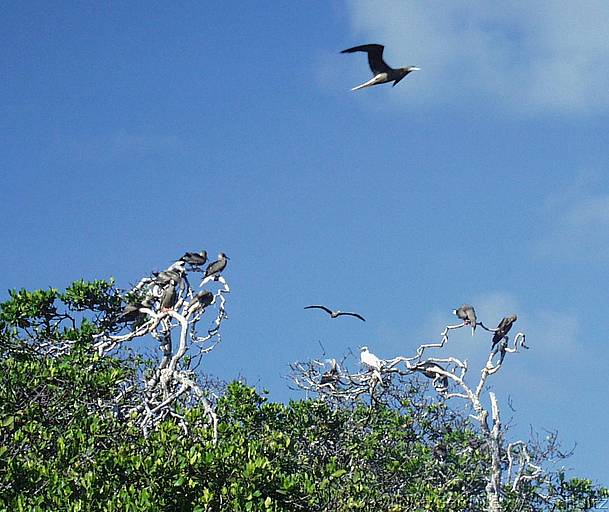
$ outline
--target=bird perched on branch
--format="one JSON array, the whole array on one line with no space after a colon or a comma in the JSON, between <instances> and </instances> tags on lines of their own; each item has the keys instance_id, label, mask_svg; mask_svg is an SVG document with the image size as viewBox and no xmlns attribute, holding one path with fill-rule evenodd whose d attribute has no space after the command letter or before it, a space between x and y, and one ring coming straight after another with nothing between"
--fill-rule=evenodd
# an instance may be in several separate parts
<instances>
[{"instance_id":1,"label":"bird perched on branch","mask_svg":"<svg viewBox=\"0 0 609 512\"><path fill-rule=\"evenodd\" d=\"M146 298L146 299L140 302L127 304L119 316L117 320L119 322L137 322L142 319L146 315L139 310L142 308L151 308L151 302L150 298Z\"/></svg>"},{"instance_id":2,"label":"bird perched on branch","mask_svg":"<svg viewBox=\"0 0 609 512\"><path fill-rule=\"evenodd\" d=\"M157 285L164 286L169 284L173 281L180 283L185 272L185 268L178 266L171 268L171 267L166 270L159 272L153 272L154 279L153 280Z\"/></svg>"},{"instance_id":3,"label":"bird perched on branch","mask_svg":"<svg viewBox=\"0 0 609 512\"><path fill-rule=\"evenodd\" d=\"M362 84L351 89L353 91L376 85L390 82L394 82L393 86L397 85L404 77L413 71L418 71L420 68L412 66L394 69L387 65L382 58L384 46L379 44L367 44L356 46L342 51L341 53L367 52L369 65L373 75L372 79Z\"/></svg>"},{"instance_id":4,"label":"bird perched on branch","mask_svg":"<svg viewBox=\"0 0 609 512\"><path fill-rule=\"evenodd\" d=\"M492 343L492 349L494 349L497 343L504 339L510 330L517 319L517 315L511 315L502 319L497 327L493 336Z\"/></svg>"},{"instance_id":5,"label":"bird perched on branch","mask_svg":"<svg viewBox=\"0 0 609 512\"><path fill-rule=\"evenodd\" d=\"M215 277L221 273L226 267L229 259L223 252L218 254L218 259L207 266L205 273L204 279Z\"/></svg>"},{"instance_id":6,"label":"bird perched on branch","mask_svg":"<svg viewBox=\"0 0 609 512\"><path fill-rule=\"evenodd\" d=\"M474 308L470 304L464 304L457 309L453 310L453 314L454 314L459 318L464 321L465 325L470 325L472 328L472 336L473 336L477 325L477 321L476 314Z\"/></svg>"},{"instance_id":7,"label":"bird perched on branch","mask_svg":"<svg viewBox=\"0 0 609 512\"><path fill-rule=\"evenodd\" d=\"M431 361L426 361L413 366L412 370L421 372L425 376L433 380L434 387L441 389L448 389L448 377L439 373L434 370L446 371L441 365Z\"/></svg>"},{"instance_id":8,"label":"bird perched on branch","mask_svg":"<svg viewBox=\"0 0 609 512\"><path fill-rule=\"evenodd\" d=\"M335 359L330 359L331 368L322 375L320 382L321 385L330 385L334 386L340 379L340 375L337 363Z\"/></svg>"},{"instance_id":9,"label":"bird perched on branch","mask_svg":"<svg viewBox=\"0 0 609 512\"><path fill-rule=\"evenodd\" d=\"M324 311L329 314L332 318L336 318L340 316L352 316L357 318L363 321L365 321L364 317L357 313L351 312L343 312L339 310L334 311L322 305L311 305L304 308L305 309L320 309Z\"/></svg>"},{"instance_id":10,"label":"bird perched on branch","mask_svg":"<svg viewBox=\"0 0 609 512\"><path fill-rule=\"evenodd\" d=\"M163 291L160 302L160 307L161 311L167 311L172 309L175 305L177 301L177 289L176 291L177 283L173 280L166 287Z\"/></svg>"},{"instance_id":11,"label":"bird perched on branch","mask_svg":"<svg viewBox=\"0 0 609 512\"><path fill-rule=\"evenodd\" d=\"M375 370L380 371L383 364L381 360L374 354L370 352L367 346L361 347L360 359L361 363Z\"/></svg>"},{"instance_id":12,"label":"bird perched on branch","mask_svg":"<svg viewBox=\"0 0 609 512\"><path fill-rule=\"evenodd\" d=\"M204 250L198 253L194 252L186 252L179 260L183 262L189 264L194 267L200 267L207 262L207 252Z\"/></svg>"},{"instance_id":13,"label":"bird perched on branch","mask_svg":"<svg viewBox=\"0 0 609 512\"><path fill-rule=\"evenodd\" d=\"M207 290L202 290L196 294L189 306L187 311L187 315L191 313L197 308L204 309L212 303L214 299L214 294Z\"/></svg>"}]
</instances>

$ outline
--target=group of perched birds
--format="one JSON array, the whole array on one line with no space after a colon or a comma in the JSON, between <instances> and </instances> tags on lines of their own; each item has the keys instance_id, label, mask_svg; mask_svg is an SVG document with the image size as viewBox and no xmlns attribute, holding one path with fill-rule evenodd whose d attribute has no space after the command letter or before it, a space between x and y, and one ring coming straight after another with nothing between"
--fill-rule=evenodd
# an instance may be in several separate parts
<instances>
[{"instance_id":1,"label":"group of perched birds","mask_svg":"<svg viewBox=\"0 0 609 512\"><path fill-rule=\"evenodd\" d=\"M207 252L204 250L200 252L187 252L164 271L152 272L152 277L148 279L152 293L146 296L143 300L127 304L119 316L117 321L126 323L131 322L136 322L145 316L141 309L151 309L158 300L159 312L170 311L175 305L179 296L178 292L187 271L202 271L203 266L207 263ZM226 267L229 259L222 251L216 260L208 264L205 269L202 284L217 278ZM199 307L205 308L214 301L214 294L207 290L201 290L195 295L188 308L187 313Z\"/></svg>"},{"instance_id":2,"label":"group of perched birds","mask_svg":"<svg viewBox=\"0 0 609 512\"><path fill-rule=\"evenodd\" d=\"M444 375L439 374L437 370L446 371L442 366L435 362L427 361L415 365L411 370L420 372L425 376L434 380L434 387L439 390L444 390L448 388L448 378ZM489 329L493 334L491 351L495 349L500 342L507 339L507 335L518 318L516 314L504 317L499 323L495 329ZM473 335L478 324L474 307L468 304L463 304L452 312L463 321L463 325L471 326ZM376 372L381 372L384 362L377 356L369 351L368 347L362 346L360 354L360 363ZM340 380L340 373L338 365L335 359L330 359L331 368L321 375L320 385L336 385ZM321 305L305 306L305 309L321 309L334 318L345 315L352 316L364 321L366 320L358 313L335 311Z\"/></svg>"},{"instance_id":3,"label":"group of perched birds","mask_svg":"<svg viewBox=\"0 0 609 512\"><path fill-rule=\"evenodd\" d=\"M494 349L497 344L504 339L517 319L517 315L514 314L503 318L494 331L491 348ZM473 336L478 323L474 307L468 304L464 304L452 312L465 323L464 324L471 326Z\"/></svg>"}]
</instances>

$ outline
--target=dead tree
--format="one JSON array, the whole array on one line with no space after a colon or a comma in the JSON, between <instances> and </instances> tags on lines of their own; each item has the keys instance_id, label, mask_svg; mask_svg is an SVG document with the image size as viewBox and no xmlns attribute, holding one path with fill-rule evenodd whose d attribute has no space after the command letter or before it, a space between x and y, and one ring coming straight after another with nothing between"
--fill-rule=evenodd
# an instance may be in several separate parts
<instances>
[{"instance_id":1,"label":"dead tree","mask_svg":"<svg viewBox=\"0 0 609 512\"><path fill-rule=\"evenodd\" d=\"M526 443L522 441L511 442L504 452L503 441L504 429L502 425L499 405L494 392L488 391L489 407L483 403L483 391L487 388L489 377L500 371L507 354L516 353L522 348L528 348L525 343L525 334L519 332L511 339L498 329L488 329L481 321L475 324L494 334L495 341L478 380L470 384L467 361L452 356L440 357L430 354L447 346L451 331L469 326L473 328L472 322L466 319L460 324L446 326L441 335L440 341L421 344L413 356L398 356L391 359L381 360L377 367L354 373L350 373L333 359L325 362L314 360L307 363L296 362L291 365L292 372L291 377L295 385L309 393L315 393L323 399L342 404L369 398L371 403L384 400L383 396L388 384L394 376L420 374L430 379L435 390L442 400L463 399L473 409L472 417L477 423L490 455L491 465L486 491L489 512L501 511L501 498L504 486L516 492L524 482L542 478L542 468L532 459ZM503 470L507 458L507 476Z\"/></svg>"},{"instance_id":2,"label":"dead tree","mask_svg":"<svg viewBox=\"0 0 609 512\"><path fill-rule=\"evenodd\" d=\"M94 346L100 356L105 356L127 346L131 342L149 337L155 340L158 354L156 367L145 374L142 383L127 383L108 407L122 417L132 419L146 435L163 419L173 416L186 432L186 423L175 405L202 405L213 430L214 443L217 439L217 421L212 398L205 387L200 385L195 371L201 362L202 357L214 349L221 340L220 330L223 320L227 317L225 308L226 296L230 291L228 283L219 272L207 272L199 266L180 259L164 271L145 276L130 290L124 294L127 305L116 321L126 324L117 334L116 326L96 336ZM198 279L203 279L198 287L193 284ZM207 325L202 330L201 325L205 321Z\"/></svg>"}]
</instances>

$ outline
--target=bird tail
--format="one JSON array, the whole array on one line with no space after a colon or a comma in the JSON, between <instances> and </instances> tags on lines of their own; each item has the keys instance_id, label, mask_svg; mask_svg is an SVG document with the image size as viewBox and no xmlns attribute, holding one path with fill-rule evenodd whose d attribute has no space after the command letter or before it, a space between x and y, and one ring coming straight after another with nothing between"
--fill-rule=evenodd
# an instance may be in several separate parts
<instances>
[{"instance_id":1,"label":"bird tail","mask_svg":"<svg viewBox=\"0 0 609 512\"><path fill-rule=\"evenodd\" d=\"M370 86L370 84L366 83L364 84L362 84L353 88L351 88L351 91L356 91Z\"/></svg>"},{"instance_id":2,"label":"bird tail","mask_svg":"<svg viewBox=\"0 0 609 512\"><path fill-rule=\"evenodd\" d=\"M366 82L351 89L351 91L357 91L357 90L372 86L377 84L378 83L382 83L378 80L377 76L374 77Z\"/></svg>"}]
</instances>

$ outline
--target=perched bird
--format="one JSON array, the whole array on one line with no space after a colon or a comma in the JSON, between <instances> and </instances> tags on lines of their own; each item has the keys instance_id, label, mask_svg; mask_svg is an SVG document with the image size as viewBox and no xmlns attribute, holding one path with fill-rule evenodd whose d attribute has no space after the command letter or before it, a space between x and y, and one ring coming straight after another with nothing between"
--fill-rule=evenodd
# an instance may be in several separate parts
<instances>
[{"instance_id":1,"label":"perched bird","mask_svg":"<svg viewBox=\"0 0 609 512\"><path fill-rule=\"evenodd\" d=\"M198 253L194 252L186 252L179 260L183 262L189 264L194 267L199 267L203 265L207 262L207 252L204 250Z\"/></svg>"},{"instance_id":2,"label":"perched bird","mask_svg":"<svg viewBox=\"0 0 609 512\"><path fill-rule=\"evenodd\" d=\"M453 314L454 314L459 318L464 321L465 324L471 325L472 329L472 336L473 336L477 325L477 321L476 314L474 308L468 304L464 304L457 309L453 310Z\"/></svg>"},{"instance_id":3,"label":"perched bird","mask_svg":"<svg viewBox=\"0 0 609 512\"><path fill-rule=\"evenodd\" d=\"M437 370L446 371L441 365L431 361L425 361L414 366L412 370L421 372L425 376L429 378L433 379L434 386L439 388L444 389L448 388L448 377L440 374L433 370Z\"/></svg>"},{"instance_id":4,"label":"perched bird","mask_svg":"<svg viewBox=\"0 0 609 512\"><path fill-rule=\"evenodd\" d=\"M159 272L153 272L154 279L153 280L157 285L163 286L167 285L174 281L177 283L181 282L184 271L179 271L179 269L169 269Z\"/></svg>"},{"instance_id":5,"label":"perched bird","mask_svg":"<svg viewBox=\"0 0 609 512\"><path fill-rule=\"evenodd\" d=\"M176 282L172 280L163 291L160 302L160 307L161 311L166 311L171 309L176 305L178 295L176 290L177 284Z\"/></svg>"},{"instance_id":6,"label":"perched bird","mask_svg":"<svg viewBox=\"0 0 609 512\"><path fill-rule=\"evenodd\" d=\"M178 259L167 268L167 271L173 271L178 273L182 276L186 271L185 266L185 262L180 259Z\"/></svg>"},{"instance_id":7,"label":"perched bird","mask_svg":"<svg viewBox=\"0 0 609 512\"><path fill-rule=\"evenodd\" d=\"M360 51L368 53L368 62L373 75L372 79L362 84L351 89L353 91L372 86L393 81L393 86L397 85L404 77L413 71L418 71L420 68L412 66L394 69L387 65L382 58L384 46L377 44L366 44L344 50L340 53L351 53Z\"/></svg>"},{"instance_id":8,"label":"perched bird","mask_svg":"<svg viewBox=\"0 0 609 512\"><path fill-rule=\"evenodd\" d=\"M205 273L205 278L212 277L216 276L224 270L226 266L229 259L223 252L218 254L218 259L207 266Z\"/></svg>"},{"instance_id":9,"label":"perched bird","mask_svg":"<svg viewBox=\"0 0 609 512\"><path fill-rule=\"evenodd\" d=\"M127 304L119 316L117 320L119 322L137 322L146 315L139 310L142 308L150 308L151 304L149 298L148 298L141 302Z\"/></svg>"},{"instance_id":10,"label":"perched bird","mask_svg":"<svg viewBox=\"0 0 609 512\"><path fill-rule=\"evenodd\" d=\"M212 303L214 299L214 294L207 290L203 290L198 292L193 299L188 308L187 315L191 313L197 308L204 309Z\"/></svg>"},{"instance_id":11,"label":"perched bird","mask_svg":"<svg viewBox=\"0 0 609 512\"><path fill-rule=\"evenodd\" d=\"M504 338L510 330L517 319L517 315L511 315L503 318L497 327L493 336L492 343L492 348Z\"/></svg>"},{"instance_id":12,"label":"perched bird","mask_svg":"<svg viewBox=\"0 0 609 512\"><path fill-rule=\"evenodd\" d=\"M311 305L304 308L305 309L321 309L328 313L332 318L336 318L339 316L353 316L363 321L366 321L360 314L352 312L343 312L339 310L334 311L322 305Z\"/></svg>"},{"instance_id":13,"label":"perched bird","mask_svg":"<svg viewBox=\"0 0 609 512\"><path fill-rule=\"evenodd\" d=\"M360 359L361 363L375 370L380 371L383 364L381 360L374 354L369 351L367 346L361 347Z\"/></svg>"},{"instance_id":14,"label":"perched bird","mask_svg":"<svg viewBox=\"0 0 609 512\"><path fill-rule=\"evenodd\" d=\"M321 385L330 385L334 386L340 379L340 375L337 363L335 359L330 359L331 368L322 375L320 382Z\"/></svg>"}]
</instances>

